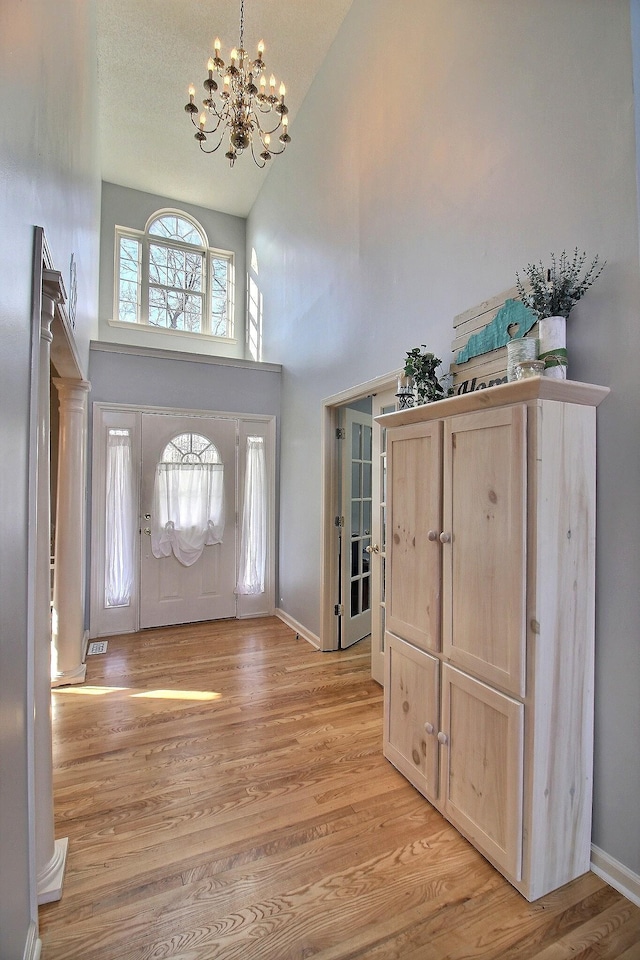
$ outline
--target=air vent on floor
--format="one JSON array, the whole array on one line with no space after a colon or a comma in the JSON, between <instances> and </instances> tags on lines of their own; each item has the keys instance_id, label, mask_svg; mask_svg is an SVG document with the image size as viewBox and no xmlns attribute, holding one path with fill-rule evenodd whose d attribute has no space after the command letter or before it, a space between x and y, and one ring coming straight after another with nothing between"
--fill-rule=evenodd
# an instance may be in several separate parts
<instances>
[{"instance_id":1,"label":"air vent on floor","mask_svg":"<svg viewBox=\"0 0 640 960\"><path fill-rule=\"evenodd\" d=\"M89 644L87 652L87 655L102 654L107 652L108 641L94 641Z\"/></svg>"}]
</instances>

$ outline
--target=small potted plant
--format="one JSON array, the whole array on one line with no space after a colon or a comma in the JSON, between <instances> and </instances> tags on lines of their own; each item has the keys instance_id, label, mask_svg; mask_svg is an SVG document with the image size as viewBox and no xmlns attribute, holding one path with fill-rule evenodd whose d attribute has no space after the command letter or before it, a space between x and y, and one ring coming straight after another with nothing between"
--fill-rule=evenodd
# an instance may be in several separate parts
<instances>
[{"instance_id":1,"label":"small potted plant","mask_svg":"<svg viewBox=\"0 0 640 960\"><path fill-rule=\"evenodd\" d=\"M551 267L546 267L541 263L527 265L523 272L528 284L528 288L516 271L516 285L520 300L538 317L540 346L539 357L545 361L545 375L560 378L566 377L567 360L566 343L566 321L574 305L580 300L601 274L606 262L601 263L597 254L583 273L587 257L585 252L579 253L576 246L572 259L563 251L559 258L551 253Z\"/></svg>"},{"instance_id":2,"label":"small potted plant","mask_svg":"<svg viewBox=\"0 0 640 960\"><path fill-rule=\"evenodd\" d=\"M435 373L437 367L443 362L430 352L426 352L426 345L422 345L407 352L403 373L399 379L403 381L405 388L410 387L412 393L414 384L417 395L418 404L422 404L443 398L446 394L445 389ZM399 382L399 391L402 386Z\"/></svg>"}]
</instances>

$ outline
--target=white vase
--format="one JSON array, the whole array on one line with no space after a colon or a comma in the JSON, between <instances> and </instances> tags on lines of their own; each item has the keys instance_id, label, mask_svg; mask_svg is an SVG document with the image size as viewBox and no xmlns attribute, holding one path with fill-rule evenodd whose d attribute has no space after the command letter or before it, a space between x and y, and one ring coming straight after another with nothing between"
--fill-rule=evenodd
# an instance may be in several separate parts
<instances>
[{"instance_id":1,"label":"white vase","mask_svg":"<svg viewBox=\"0 0 640 960\"><path fill-rule=\"evenodd\" d=\"M544 376L559 379L566 379L567 373L566 326L566 318L558 316L539 319L539 358L545 360Z\"/></svg>"}]
</instances>

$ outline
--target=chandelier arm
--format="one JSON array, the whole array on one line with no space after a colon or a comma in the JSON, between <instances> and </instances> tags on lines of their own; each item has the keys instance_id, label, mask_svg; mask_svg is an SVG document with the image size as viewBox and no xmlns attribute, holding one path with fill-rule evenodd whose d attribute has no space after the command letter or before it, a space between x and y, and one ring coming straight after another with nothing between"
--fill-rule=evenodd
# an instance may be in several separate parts
<instances>
[{"instance_id":1,"label":"chandelier arm","mask_svg":"<svg viewBox=\"0 0 640 960\"><path fill-rule=\"evenodd\" d=\"M270 146L267 148L270 155L273 156L278 156L285 152L284 151L286 147L284 144L281 150L275 150Z\"/></svg>"},{"instance_id":2,"label":"chandelier arm","mask_svg":"<svg viewBox=\"0 0 640 960\"><path fill-rule=\"evenodd\" d=\"M203 129L202 132L207 135L209 135L217 132L224 118L224 117L216 113L216 115L218 118L218 122L214 128L210 129ZM191 120L193 125L200 131L200 126L199 121L194 120L193 116L191 116Z\"/></svg>"},{"instance_id":3,"label":"chandelier arm","mask_svg":"<svg viewBox=\"0 0 640 960\"><path fill-rule=\"evenodd\" d=\"M261 169L266 165L266 160L262 159L262 163L260 161L261 158L257 157L255 151L255 147L253 139L251 141L251 151L252 157L256 165Z\"/></svg>"},{"instance_id":4,"label":"chandelier arm","mask_svg":"<svg viewBox=\"0 0 640 960\"><path fill-rule=\"evenodd\" d=\"M252 107L251 116L260 134L261 138L265 136L271 136L281 129L281 127L284 130L281 119L272 130L265 130L260 121L260 119Z\"/></svg>"},{"instance_id":5,"label":"chandelier arm","mask_svg":"<svg viewBox=\"0 0 640 960\"><path fill-rule=\"evenodd\" d=\"M199 141L199 145L202 152L206 154L211 154L217 151L221 146L224 139L224 131L223 131L219 140L216 146L210 149L205 149L203 145L203 141Z\"/></svg>"},{"instance_id":6,"label":"chandelier arm","mask_svg":"<svg viewBox=\"0 0 640 960\"><path fill-rule=\"evenodd\" d=\"M222 112L219 111L216 105L212 99L211 106L207 106L203 103L204 110L208 112L211 116L215 116L218 120L219 123L227 119L227 115L226 104L222 107ZM192 119L193 122L193 116Z\"/></svg>"},{"instance_id":7,"label":"chandelier arm","mask_svg":"<svg viewBox=\"0 0 640 960\"><path fill-rule=\"evenodd\" d=\"M281 129L282 125L279 123L271 130L265 130L260 127L260 132L264 135L273 136L277 131Z\"/></svg>"}]
</instances>

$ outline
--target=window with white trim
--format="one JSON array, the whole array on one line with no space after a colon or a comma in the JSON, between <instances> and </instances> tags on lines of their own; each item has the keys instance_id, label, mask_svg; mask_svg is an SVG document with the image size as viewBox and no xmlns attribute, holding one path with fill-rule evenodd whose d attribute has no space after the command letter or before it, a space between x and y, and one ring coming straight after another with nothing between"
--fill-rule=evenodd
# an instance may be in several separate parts
<instances>
[{"instance_id":1,"label":"window with white trim","mask_svg":"<svg viewBox=\"0 0 640 960\"><path fill-rule=\"evenodd\" d=\"M234 338L234 256L232 252L209 247L205 231L195 220L183 212L163 210L152 215L144 231L116 226L115 298L114 315L117 321L159 329L230 339Z\"/></svg>"}]
</instances>

